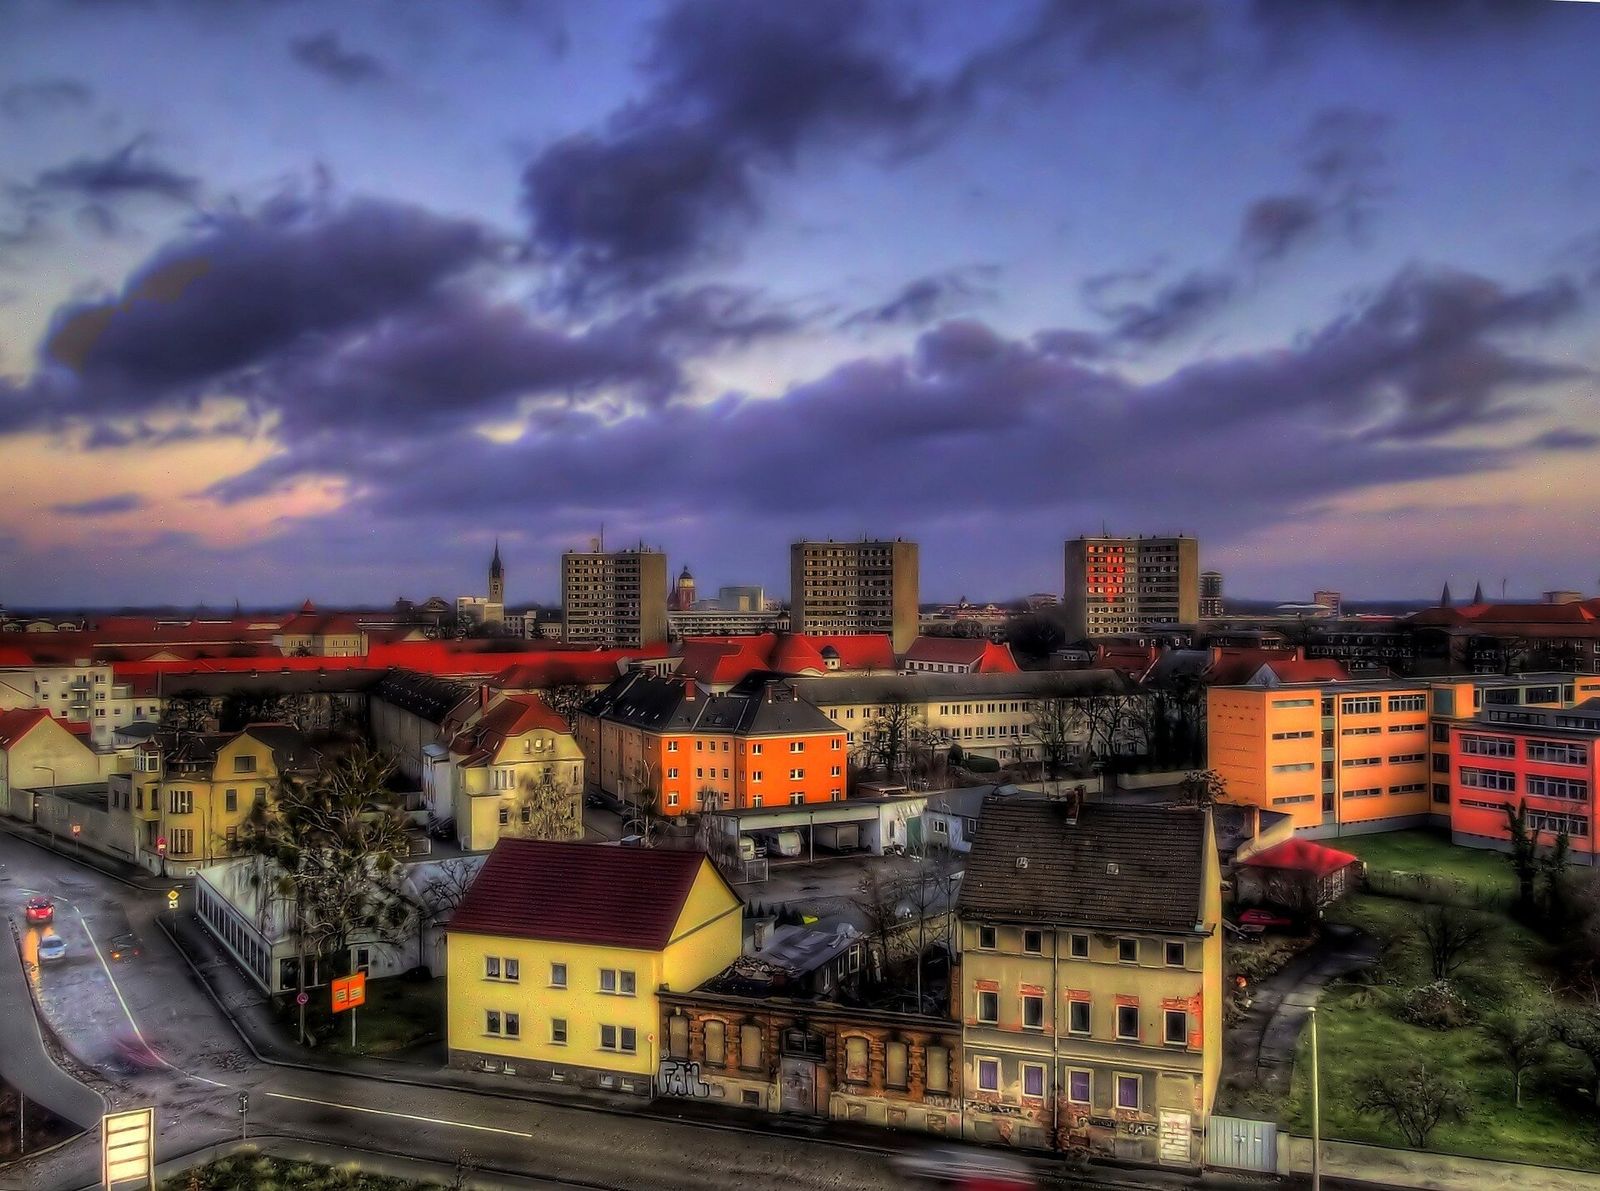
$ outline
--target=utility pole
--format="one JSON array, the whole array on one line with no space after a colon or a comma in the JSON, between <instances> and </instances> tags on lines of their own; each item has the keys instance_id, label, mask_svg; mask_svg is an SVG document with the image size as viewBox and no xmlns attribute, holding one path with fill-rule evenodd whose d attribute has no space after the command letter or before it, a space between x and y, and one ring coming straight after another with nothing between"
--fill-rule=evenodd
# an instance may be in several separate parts
<instances>
[{"instance_id":1,"label":"utility pole","mask_svg":"<svg viewBox=\"0 0 1600 1191\"><path fill-rule=\"evenodd\" d=\"M1310 1025L1311 1047L1312 1119L1312 1159L1311 1182L1312 1191L1320 1191L1321 1158L1320 1149L1320 1080L1318 1038L1316 1008L1313 1004L1308 1010Z\"/></svg>"}]
</instances>

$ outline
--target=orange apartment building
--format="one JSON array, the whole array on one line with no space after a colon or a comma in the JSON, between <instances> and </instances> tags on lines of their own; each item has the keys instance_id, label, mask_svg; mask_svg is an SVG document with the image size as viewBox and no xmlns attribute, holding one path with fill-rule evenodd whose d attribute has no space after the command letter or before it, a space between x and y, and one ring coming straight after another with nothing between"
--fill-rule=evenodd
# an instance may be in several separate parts
<instances>
[{"instance_id":1,"label":"orange apartment building","mask_svg":"<svg viewBox=\"0 0 1600 1191\"><path fill-rule=\"evenodd\" d=\"M591 786L622 801L637 801L647 790L659 793L657 810L671 817L704 809L732 810L841 801L845 797L848 756L845 732L814 706L794 698L787 684L774 680L749 693L712 694L693 680L661 676L642 670L627 673L591 699L578 713L575 734L584 755Z\"/></svg>"},{"instance_id":2,"label":"orange apartment building","mask_svg":"<svg viewBox=\"0 0 1600 1191\"><path fill-rule=\"evenodd\" d=\"M1507 677L1475 676L1438 680L1364 680L1261 686L1214 687L1208 694L1209 765L1227 782L1228 800L1291 814L1296 832L1313 838L1389 830L1428 824L1445 825L1451 820L1456 769L1451 756L1452 724L1478 716L1486 708L1569 708L1600 693L1600 677L1566 674L1526 674Z\"/></svg>"}]
</instances>

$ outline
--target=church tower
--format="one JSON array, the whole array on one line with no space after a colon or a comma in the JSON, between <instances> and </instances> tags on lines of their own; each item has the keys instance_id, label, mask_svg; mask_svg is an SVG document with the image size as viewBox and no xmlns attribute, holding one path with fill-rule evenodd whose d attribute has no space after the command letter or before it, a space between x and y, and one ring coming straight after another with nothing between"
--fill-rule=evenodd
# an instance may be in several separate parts
<instances>
[{"instance_id":1,"label":"church tower","mask_svg":"<svg viewBox=\"0 0 1600 1191\"><path fill-rule=\"evenodd\" d=\"M496 538L494 553L490 564L487 599L489 603L504 606L504 568L498 548L498 542Z\"/></svg>"},{"instance_id":2,"label":"church tower","mask_svg":"<svg viewBox=\"0 0 1600 1191\"><path fill-rule=\"evenodd\" d=\"M691 611L696 603L696 589L695 580L685 565L675 584L668 601L669 610L678 611Z\"/></svg>"}]
</instances>

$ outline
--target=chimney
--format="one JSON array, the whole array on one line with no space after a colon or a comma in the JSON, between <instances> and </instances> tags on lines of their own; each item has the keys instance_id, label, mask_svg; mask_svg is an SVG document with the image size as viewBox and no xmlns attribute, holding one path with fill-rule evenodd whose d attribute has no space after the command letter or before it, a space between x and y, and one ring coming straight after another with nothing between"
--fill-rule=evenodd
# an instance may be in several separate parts
<instances>
[{"instance_id":1,"label":"chimney","mask_svg":"<svg viewBox=\"0 0 1600 1191\"><path fill-rule=\"evenodd\" d=\"M1258 839L1260 832L1260 806L1251 803L1250 810L1250 827L1249 838L1252 840Z\"/></svg>"},{"instance_id":2,"label":"chimney","mask_svg":"<svg viewBox=\"0 0 1600 1191\"><path fill-rule=\"evenodd\" d=\"M693 702L696 697L696 684L693 678L684 680L684 700L688 702Z\"/></svg>"},{"instance_id":3,"label":"chimney","mask_svg":"<svg viewBox=\"0 0 1600 1191\"><path fill-rule=\"evenodd\" d=\"M487 711L489 703L489 687L487 683L480 683L480 711Z\"/></svg>"}]
</instances>

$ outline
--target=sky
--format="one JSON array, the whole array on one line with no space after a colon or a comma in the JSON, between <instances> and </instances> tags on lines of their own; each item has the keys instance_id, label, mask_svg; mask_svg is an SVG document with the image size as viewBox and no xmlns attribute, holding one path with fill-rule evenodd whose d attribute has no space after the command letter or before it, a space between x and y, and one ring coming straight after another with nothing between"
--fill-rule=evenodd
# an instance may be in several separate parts
<instances>
[{"instance_id":1,"label":"sky","mask_svg":"<svg viewBox=\"0 0 1600 1191\"><path fill-rule=\"evenodd\" d=\"M0 604L25 605L368 603L480 592L498 539L511 603L557 600L561 551L644 542L693 571L702 590L749 582L786 594L788 543L801 538L907 537L920 543L922 599L1003 599L1062 588L1062 541L1084 533L1191 533L1231 595L1293 599L1330 587L1352 598L1428 598L1444 583L1517 596L1600 585L1600 418L1600 5L1546 0L993 0L989 3L549 0L12 0L0 21Z\"/></svg>"}]
</instances>

